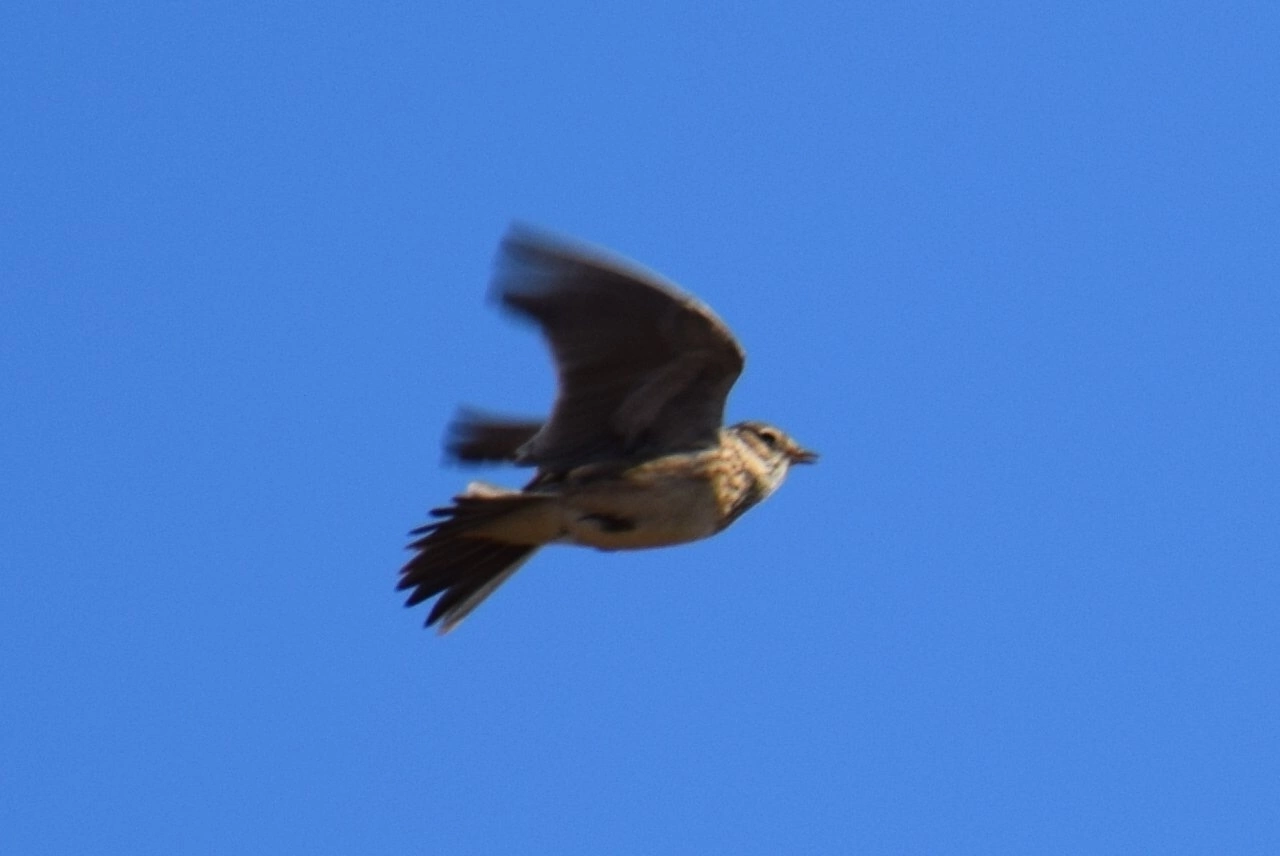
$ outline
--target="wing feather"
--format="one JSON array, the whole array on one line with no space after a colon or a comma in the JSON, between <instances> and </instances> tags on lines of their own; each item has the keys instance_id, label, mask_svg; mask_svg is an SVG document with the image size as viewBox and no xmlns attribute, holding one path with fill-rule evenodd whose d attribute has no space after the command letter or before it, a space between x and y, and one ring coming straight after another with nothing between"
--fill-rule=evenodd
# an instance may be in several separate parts
<instances>
[{"instance_id":1,"label":"wing feather","mask_svg":"<svg viewBox=\"0 0 1280 856\"><path fill-rule=\"evenodd\" d=\"M559 389L550 419L519 450L517 462L549 468L614 457L703 447L717 442L727 397L745 362L743 350L725 324L704 304L653 274L524 229L515 229L504 239L495 291L504 307L539 326L548 342L556 364Z\"/></svg>"}]
</instances>

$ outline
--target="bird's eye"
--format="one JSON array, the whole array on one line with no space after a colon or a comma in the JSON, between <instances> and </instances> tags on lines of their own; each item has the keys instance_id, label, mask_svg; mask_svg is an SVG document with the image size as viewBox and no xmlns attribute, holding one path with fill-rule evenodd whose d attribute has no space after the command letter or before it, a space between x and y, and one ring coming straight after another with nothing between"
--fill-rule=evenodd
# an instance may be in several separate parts
<instances>
[{"instance_id":1,"label":"bird's eye","mask_svg":"<svg viewBox=\"0 0 1280 856\"><path fill-rule=\"evenodd\" d=\"M759 432L759 437L772 449L777 447L779 436L773 431L766 430Z\"/></svg>"}]
</instances>

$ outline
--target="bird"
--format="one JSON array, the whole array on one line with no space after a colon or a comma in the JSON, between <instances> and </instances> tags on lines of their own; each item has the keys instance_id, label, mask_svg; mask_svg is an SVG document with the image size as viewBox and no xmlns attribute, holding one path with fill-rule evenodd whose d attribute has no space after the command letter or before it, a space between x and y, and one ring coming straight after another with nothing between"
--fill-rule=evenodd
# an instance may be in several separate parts
<instances>
[{"instance_id":1,"label":"bird","mask_svg":"<svg viewBox=\"0 0 1280 856\"><path fill-rule=\"evenodd\" d=\"M679 545L718 534L781 486L791 465L813 463L818 457L776 426L755 420L723 425L727 396L745 366L745 352L728 327L709 307L656 274L600 250L523 226L514 226L501 241L492 292L503 309L540 328L554 359L558 389L547 420L517 419L472 409L461 409L448 429L445 453L457 463L504 463L536 468L532 479L520 490L474 480L449 504L429 511L433 521L410 531L412 556L400 571L397 590L409 590L406 607L437 597L424 623L444 634L452 630L545 545L560 543L614 551Z\"/></svg>"}]
</instances>

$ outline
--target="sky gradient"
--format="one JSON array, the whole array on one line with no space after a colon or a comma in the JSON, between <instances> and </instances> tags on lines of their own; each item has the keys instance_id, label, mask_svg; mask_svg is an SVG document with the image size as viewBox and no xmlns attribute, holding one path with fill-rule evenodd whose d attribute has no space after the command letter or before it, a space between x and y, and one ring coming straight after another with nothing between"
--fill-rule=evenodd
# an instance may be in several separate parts
<instances>
[{"instance_id":1,"label":"sky gradient","mask_svg":"<svg viewBox=\"0 0 1280 856\"><path fill-rule=\"evenodd\" d=\"M736 853L1274 853L1280 850L1280 250L1280 15L1271 4L855 4L326 4L119 3L98 8L18 2L0 12L0 572L0 849L13 853ZM749 353L727 415L775 422L823 457L719 537L678 549L618 554L547 548L450 637L427 633L393 588L408 530L473 476L515 485L525 472L462 470L442 463L444 426L461 403L538 416L555 391L539 337L485 301L497 241L514 219L600 245L670 277L714 307Z\"/></svg>"}]
</instances>

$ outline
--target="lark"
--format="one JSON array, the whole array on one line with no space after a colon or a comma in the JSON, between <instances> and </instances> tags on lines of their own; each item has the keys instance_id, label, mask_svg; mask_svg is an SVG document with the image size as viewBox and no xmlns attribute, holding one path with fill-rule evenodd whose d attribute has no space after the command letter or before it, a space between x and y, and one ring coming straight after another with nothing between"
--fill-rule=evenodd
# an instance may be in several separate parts
<instances>
[{"instance_id":1,"label":"lark","mask_svg":"<svg viewBox=\"0 0 1280 856\"><path fill-rule=\"evenodd\" d=\"M608 551L662 547L692 542L720 532L779 488L792 464L808 464L818 457L776 427L756 420L723 426L726 398L744 366L745 352L727 327L707 306L660 277L607 255L523 228L515 228L502 241L494 291L503 308L540 327L555 361L559 391L546 421L517 420L464 410L451 426L446 451L458 461L505 463L536 468L532 479L520 491L474 481L447 506L431 510L434 521L411 532L414 555L401 570L398 589L409 590L408 607L438 596L425 622L445 634L453 629L543 546L568 543Z\"/></svg>"}]
</instances>

